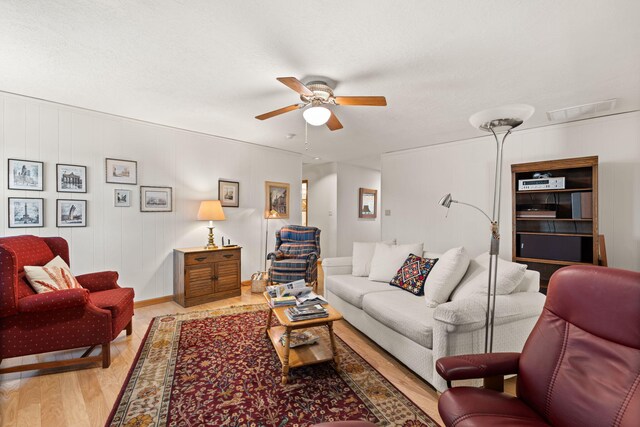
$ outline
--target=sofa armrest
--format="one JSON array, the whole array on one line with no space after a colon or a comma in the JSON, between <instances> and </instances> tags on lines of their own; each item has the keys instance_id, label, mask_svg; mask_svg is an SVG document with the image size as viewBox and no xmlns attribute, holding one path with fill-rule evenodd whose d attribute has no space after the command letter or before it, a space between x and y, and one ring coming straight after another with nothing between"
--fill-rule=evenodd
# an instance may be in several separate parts
<instances>
[{"instance_id":1,"label":"sofa armrest","mask_svg":"<svg viewBox=\"0 0 640 427\"><path fill-rule=\"evenodd\" d=\"M441 377L448 381L485 378L489 377L511 375L518 373L518 368L520 353L510 352L500 353L474 354L444 357L436 360L436 370Z\"/></svg>"},{"instance_id":2,"label":"sofa armrest","mask_svg":"<svg viewBox=\"0 0 640 427\"><path fill-rule=\"evenodd\" d=\"M18 311L21 313L30 313L60 310L75 307L83 306L87 304L89 300L89 292L85 289L75 288L37 294L24 297L18 301Z\"/></svg>"},{"instance_id":3,"label":"sofa armrest","mask_svg":"<svg viewBox=\"0 0 640 427\"><path fill-rule=\"evenodd\" d=\"M76 276L76 278L82 287L89 290L91 292L97 292L106 290L119 288L117 282L119 275L116 271L105 271L101 272L92 273Z\"/></svg>"},{"instance_id":4,"label":"sofa armrest","mask_svg":"<svg viewBox=\"0 0 640 427\"><path fill-rule=\"evenodd\" d=\"M451 330L460 329L467 331L484 328L486 320L486 295L478 295L471 297L449 302L439 305L434 311L434 320L446 324ZM529 317L537 317L541 314L545 300L545 296L537 292L520 292L507 295L496 295L495 324L502 324Z\"/></svg>"},{"instance_id":5,"label":"sofa armrest","mask_svg":"<svg viewBox=\"0 0 640 427\"><path fill-rule=\"evenodd\" d=\"M322 266L325 277L336 275L344 275L352 273L352 257L335 257L333 258L324 258L322 261Z\"/></svg>"}]
</instances>

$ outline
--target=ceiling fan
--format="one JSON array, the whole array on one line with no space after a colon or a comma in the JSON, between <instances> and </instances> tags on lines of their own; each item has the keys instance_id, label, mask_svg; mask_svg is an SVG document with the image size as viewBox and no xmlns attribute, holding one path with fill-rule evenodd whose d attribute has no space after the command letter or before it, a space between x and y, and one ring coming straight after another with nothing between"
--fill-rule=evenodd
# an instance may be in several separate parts
<instances>
[{"instance_id":1,"label":"ceiling fan","mask_svg":"<svg viewBox=\"0 0 640 427\"><path fill-rule=\"evenodd\" d=\"M275 116L299 109L306 108L303 115L308 124L319 126L325 124L332 131L344 128L333 112L323 105L328 104L347 106L387 106L385 97L381 96L335 96L331 87L324 81L311 81L305 85L295 77L280 77L276 79L298 93L303 103L295 104L254 117L259 120L263 120L271 118Z\"/></svg>"}]
</instances>

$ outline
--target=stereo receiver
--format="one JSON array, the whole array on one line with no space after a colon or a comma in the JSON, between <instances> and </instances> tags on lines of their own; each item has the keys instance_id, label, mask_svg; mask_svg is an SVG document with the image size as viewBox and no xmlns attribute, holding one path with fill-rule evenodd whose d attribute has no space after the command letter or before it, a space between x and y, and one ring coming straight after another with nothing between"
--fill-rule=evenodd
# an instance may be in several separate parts
<instances>
[{"instance_id":1,"label":"stereo receiver","mask_svg":"<svg viewBox=\"0 0 640 427\"><path fill-rule=\"evenodd\" d=\"M547 177L549 178L544 178L522 179L518 181L518 190L521 191L542 190L553 189L565 189L565 177Z\"/></svg>"}]
</instances>

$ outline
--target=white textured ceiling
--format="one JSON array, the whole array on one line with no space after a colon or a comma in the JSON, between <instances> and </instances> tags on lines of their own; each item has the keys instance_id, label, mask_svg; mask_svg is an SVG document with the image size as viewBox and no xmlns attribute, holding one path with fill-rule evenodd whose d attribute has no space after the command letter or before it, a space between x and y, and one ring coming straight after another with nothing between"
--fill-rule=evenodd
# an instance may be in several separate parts
<instances>
[{"instance_id":1,"label":"white textured ceiling","mask_svg":"<svg viewBox=\"0 0 640 427\"><path fill-rule=\"evenodd\" d=\"M326 127L309 127L310 157L347 161L391 151L472 137L480 134L468 125L468 117L477 110L512 103L529 103L537 108L527 127L548 124L545 111L611 98L618 98L616 112L640 109L640 1L597 0L481 1L302 1L176 0L132 1L62 0L50 1L0 0L0 90L26 95L168 125L304 153L304 122L300 110L261 122L253 116L300 101L295 93L274 79L283 76L325 75L337 81L337 95L386 95L389 107L334 107L345 128L331 133ZM298 135L292 139L284 138L289 132Z\"/></svg>"}]
</instances>

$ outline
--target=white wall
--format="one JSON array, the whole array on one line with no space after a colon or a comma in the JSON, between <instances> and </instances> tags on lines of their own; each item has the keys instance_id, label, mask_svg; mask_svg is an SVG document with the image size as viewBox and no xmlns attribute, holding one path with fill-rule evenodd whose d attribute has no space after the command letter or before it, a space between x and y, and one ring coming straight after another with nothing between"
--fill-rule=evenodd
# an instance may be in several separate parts
<instances>
[{"instance_id":1,"label":"white wall","mask_svg":"<svg viewBox=\"0 0 640 427\"><path fill-rule=\"evenodd\" d=\"M353 242L375 242L381 240L381 175L380 171L338 162L337 190L338 224L337 247L337 256L348 256L352 255ZM374 189L378 191L377 217L373 219L358 218L358 201L360 188Z\"/></svg>"},{"instance_id":2,"label":"white wall","mask_svg":"<svg viewBox=\"0 0 640 427\"><path fill-rule=\"evenodd\" d=\"M321 248L323 257L350 256L352 252L352 242L357 241L379 241L381 233L380 208L380 185L381 175L379 171L359 166L336 162L317 165L303 164L303 178L309 181L309 211L308 224L321 228ZM378 217L374 219L364 219L358 218L358 200L359 188L378 189Z\"/></svg>"},{"instance_id":3,"label":"white wall","mask_svg":"<svg viewBox=\"0 0 640 427\"><path fill-rule=\"evenodd\" d=\"M303 165L302 172L303 179L308 179L308 225L318 227L321 231L321 257L326 258L331 257L335 257L337 252L337 230L338 226L337 219L337 163L326 163L318 165L307 164Z\"/></svg>"},{"instance_id":4,"label":"white wall","mask_svg":"<svg viewBox=\"0 0 640 427\"><path fill-rule=\"evenodd\" d=\"M449 192L457 199L475 204L489 212L492 201L493 173L495 165L495 143L492 137L485 137L383 155L382 162L382 189L384 196L382 209L391 209L391 216L382 218L382 239L398 238L400 242L424 242L427 249L434 251L443 251L455 245L465 245L473 255L488 250L489 228L485 219L471 208L453 204L446 218L447 210L437 205L439 198ZM518 163L595 155L599 155L599 230L606 238L609 266L640 271L640 111L625 114L516 132L508 138L505 147L501 207L502 258L511 258L511 164Z\"/></svg>"},{"instance_id":5,"label":"white wall","mask_svg":"<svg viewBox=\"0 0 640 427\"><path fill-rule=\"evenodd\" d=\"M264 207L264 182L268 180L291 183L291 223L300 224L301 155L232 141L217 137L140 122L119 117L8 94L0 94L0 210L1 214L0 235L34 234L44 236L61 236L69 241L72 271L77 274L103 270L115 270L120 273L122 285L135 287L137 301L172 294L172 249L205 245L207 232L205 224L195 220L200 200L217 199L218 178L240 181L240 208L224 208L227 220L216 224L215 234L218 245L223 235L242 246L242 280L248 279L252 273L262 268L265 232ZM45 190L41 192L7 190L7 158L45 161ZM7 227L7 197L41 197L45 199L45 228L11 229ZM70 163L88 166L88 194L55 193L55 163ZM88 199L88 226L84 228L55 228L55 198ZM139 185L172 186L174 193L174 208L172 213L140 213L139 208ZM105 183L105 157L129 159L138 161L138 186L127 186ZM112 191L116 188L132 189L132 207L114 208ZM276 220L270 224L269 250L273 249ZM280 226L289 221L277 220Z\"/></svg>"}]
</instances>

